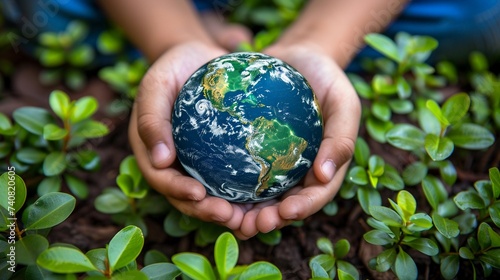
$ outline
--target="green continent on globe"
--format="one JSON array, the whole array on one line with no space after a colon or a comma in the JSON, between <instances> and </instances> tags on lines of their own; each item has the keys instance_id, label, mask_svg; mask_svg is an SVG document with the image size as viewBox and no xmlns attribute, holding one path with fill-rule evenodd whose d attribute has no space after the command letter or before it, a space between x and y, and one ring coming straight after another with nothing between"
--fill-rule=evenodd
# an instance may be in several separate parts
<instances>
[{"instance_id":1,"label":"green continent on globe","mask_svg":"<svg viewBox=\"0 0 500 280\"><path fill-rule=\"evenodd\" d=\"M323 123L318 101L310 86L301 74L281 60L259 53L232 53L217 58L200 67L188 80L181 90L175 102L172 117L172 131L178 159L186 171L204 185L208 193L235 202L259 202L277 197L298 183L305 175L312 165L320 146L323 134Z\"/></svg>"},{"instance_id":2,"label":"green continent on globe","mask_svg":"<svg viewBox=\"0 0 500 280\"><path fill-rule=\"evenodd\" d=\"M289 126L281 124L276 120L268 120L262 117L259 117L252 122L252 132L247 138L246 147L253 159L261 165L262 167L259 177L259 185L256 191L256 195L259 195L270 186L279 181L279 176L285 176L289 171L295 167L297 162L302 158L302 152L307 148L307 141L302 138L295 135Z\"/></svg>"}]
</instances>

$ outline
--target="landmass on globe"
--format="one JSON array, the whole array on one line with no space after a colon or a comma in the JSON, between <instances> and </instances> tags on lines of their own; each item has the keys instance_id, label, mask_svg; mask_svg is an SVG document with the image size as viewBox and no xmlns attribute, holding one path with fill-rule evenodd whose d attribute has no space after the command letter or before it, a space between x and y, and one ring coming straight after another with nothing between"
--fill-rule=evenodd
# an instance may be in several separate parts
<instances>
[{"instance_id":1,"label":"landmass on globe","mask_svg":"<svg viewBox=\"0 0 500 280\"><path fill-rule=\"evenodd\" d=\"M306 79L296 70L279 59L259 53L242 52L224 55L209 62L197 70L184 85L176 100L172 117L173 136L178 159L186 171L205 186L209 194L234 202L258 202L275 198L298 183L311 167L318 150L323 134L323 123L318 101Z\"/></svg>"}]
</instances>

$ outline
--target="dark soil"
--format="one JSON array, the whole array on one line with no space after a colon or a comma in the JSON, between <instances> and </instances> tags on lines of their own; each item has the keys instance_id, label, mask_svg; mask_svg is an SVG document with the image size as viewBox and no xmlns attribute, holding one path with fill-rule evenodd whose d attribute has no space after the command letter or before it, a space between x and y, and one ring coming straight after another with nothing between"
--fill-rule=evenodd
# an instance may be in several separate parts
<instances>
[{"instance_id":1,"label":"dark soil","mask_svg":"<svg viewBox=\"0 0 500 280\"><path fill-rule=\"evenodd\" d=\"M8 115L16 108L27 105L48 107L48 95L55 88L65 89L74 99L84 95L92 95L99 99L101 107L98 119L107 123L111 130L110 135L100 141L90 143L100 154L102 161L102 169L95 173L81 174L90 186L90 195L88 199L78 202L75 211L65 222L55 227L49 235L50 242L63 242L76 245L83 251L104 246L122 226L113 223L109 215L97 212L93 205L94 200L104 188L116 185L115 180L121 160L131 154L127 134L128 118L126 114L111 118L104 113L105 105L118 96L92 73L88 85L81 92L73 93L63 87L45 87L40 85L38 81L39 66L27 58L16 64L15 72L7 84L0 105L0 111ZM311 276L308 266L309 259L320 253L316 245L316 240L321 237L326 237L334 242L345 237L350 243L352 247L346 260L357 267L361 275L360 279L395 279L390 272L382 274L368 268L368 261L381 252L381 248L365 243L362 235L371 228L365 222L366 216L354 200L341 200L339 204L339 213L332 218L321 212L306 219L301 227L290 226L282 229L282 242L275 246L266 246L256 238L240 242L240 263L245 264L261 260L272 262L282 271L284 279L307 279ZM194 234L179 238L174 238L166 235L163 230L163 220L151 218L148 222L149 231L143 252L149 249L158 249L170 257L177 252L187 251L200 252L212 260L213 252L212 244L202 248L194 246ZM498 143L486 153L487 157L467 159L458 165L460 179L464 184L449 191L455 194L476 180L487 178L487 166L498 166L500 159ZM369 141L372 153L382 155L387 162L399 168L408 164L413 159L410 153ZM413 257L417 261L419 269L419 279L440 279L438 265L419 253L414 253ZM418 205L425 205L425 199L418 187L408 189L416 196ZM462 263L461 279L471 279L471 268ZM143 262L140 256L139 263Z\"/></svg>"}]
</instances>

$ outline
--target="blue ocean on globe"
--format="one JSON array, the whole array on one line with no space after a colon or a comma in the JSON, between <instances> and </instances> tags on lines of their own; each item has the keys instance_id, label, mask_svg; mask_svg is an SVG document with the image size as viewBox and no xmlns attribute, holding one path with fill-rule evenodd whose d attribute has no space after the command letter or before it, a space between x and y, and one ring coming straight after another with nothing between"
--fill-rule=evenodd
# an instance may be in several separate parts
<instances>
[{"instance_id":1,"label":"blue ocean on globe","mask_svg":"<svg viewBox=\"0 0 500 280\"><path fill-rule=\"evenodd\" d=\"M256 202L265 201L277 197L298 183L311 167L318 151L323 134L323 126L321 112L316 98L309 84L299 72L279 59L259 53L242 52L224 55L209 62L197 70L184 85L176 100L172 117L173 135L178 159L186 171L204 185L210 195L217 196L232 202Z\"/></svg>"}]
</instances>

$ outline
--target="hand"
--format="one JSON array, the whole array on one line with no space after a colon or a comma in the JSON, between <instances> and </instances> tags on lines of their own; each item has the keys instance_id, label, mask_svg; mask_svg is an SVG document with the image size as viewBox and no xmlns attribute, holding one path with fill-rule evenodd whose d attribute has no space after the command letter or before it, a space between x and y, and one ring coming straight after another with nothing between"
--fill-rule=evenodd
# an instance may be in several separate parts
<instances>
[{"instance_id":1,"label":"hand","mask_svg":"<svg viewBox=\"0 0 500 280\"><path fill-rule=\"evenodd\" d=\"M171 115L174 103L178 93L185 82L198 68L208 61L225 53L223 49L196 42L191 42L175 46L162 55L151 67L143 79L132 112L129 129L129 135L131 146L143 175L153 188L164 195L174 207L186 214L205 221L216 222L232 229L238 229L241 224L246 206L238 204L231 204L225 200L207 195L204 186L196 180L185 175L182 167L175 163L176 154L173 142L171 127Z\"/></svg>"},{"instance_id":2,"label":"hand","mask_svg":"<svg viewBox=\"0 0 500 280\"><path fill-rule=\"evenodd\" d=\"M240 239L246 239L260 232L268 232L274 229L283 227L295 220L302 220L315 213L332 200L342 184L349 162L353 154L355 142L357 136L361 112L360 102L351 84L341 68L320 48L314 45L300 45L287 47L273 46L263 52L281 59L295 68L305 76L317 96L324 119L324 137L321 143L319 151L312 168L306 175L300 184L289 191L280 199L256 204L244 214L241 227L234 232Z\"/></svg>"}]
</instances>

